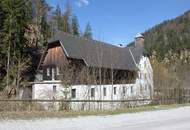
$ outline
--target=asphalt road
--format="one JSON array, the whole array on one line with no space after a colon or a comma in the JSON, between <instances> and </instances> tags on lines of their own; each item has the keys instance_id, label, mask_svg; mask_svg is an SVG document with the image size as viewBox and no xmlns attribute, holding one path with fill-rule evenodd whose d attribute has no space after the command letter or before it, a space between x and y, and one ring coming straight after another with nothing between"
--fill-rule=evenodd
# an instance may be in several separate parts
<instances>
[{"instance_id":1,"label":"asphalt road","mask_svg":"<svg viewBox=\"0 0 190 130\"><path fill-rule=\"evenodd\" d=\"M89 116L85 117L69 118L62 118L60 119L56 118L46 119L24 120L0 120L0 130L190 130L190 107L183 107L179 108L167 110L164 110L145 112L129 114L125 114L105 116Z\"/></svg>"}]
</instances>

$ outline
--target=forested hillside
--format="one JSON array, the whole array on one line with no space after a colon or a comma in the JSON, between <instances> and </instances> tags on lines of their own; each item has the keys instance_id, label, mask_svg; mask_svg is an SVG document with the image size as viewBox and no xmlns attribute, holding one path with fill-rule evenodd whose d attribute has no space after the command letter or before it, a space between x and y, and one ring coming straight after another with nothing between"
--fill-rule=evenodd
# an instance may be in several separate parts
<instances>
[{"instance_id":1,"label":"forested hillside","mask_svg":"<svg viewBox=\"0 0 190 130\"><path fill-rule=\"evenodd\" d=\"M187 11L182 15L174 19L165 21L162 23L150 29L144 33L145 41L146 42L145 45L147 51L151 54L154 52L152 51L156 51L159 57L159 58L163 59L168 52L168 51L177 52L184 49L190 49L190 11Z\"/></svg>"},{"instance_id":2,"label":"forested hillside","mask_svg":"<svg viewBox=\"0 0 190 130\"><path fill-rule=\"evenodd\" d=\"M152 28L147 31L143 34L145 38L145 51L149 53L154 73L154 85L155 89L158 89L162 94L165 93L164 96L171 96L171 92L169 95L168 89L175 90L175 91L183 88L185 89L189 88L190 80L190 11L187 11L182 15L174 19L165 21L163 23L159 24Z\"/></svg>"}]
</instances>

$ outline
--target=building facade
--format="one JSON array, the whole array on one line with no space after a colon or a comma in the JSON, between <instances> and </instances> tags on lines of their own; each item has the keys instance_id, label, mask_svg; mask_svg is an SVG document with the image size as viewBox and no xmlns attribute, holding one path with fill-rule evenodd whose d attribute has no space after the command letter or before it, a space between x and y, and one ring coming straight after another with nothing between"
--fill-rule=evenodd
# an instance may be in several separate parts
<instances>
[{"instance_id":1,"label":"building facade","mask_svg":"<svg viewBox=\"0 0 190 130\"><path fill-rule=\"evenodd\" d=\"M41 59L38 69L38 74L36 75L36 79L33 83L32 88L32 99L58 99L81 100L123 100L146 99L151 99L153 92L153 71L148 57L144 53L144 39L142 35L138 34L135 38L135 45L132 47L127 47L123 48L104 43L97 41L85 39L60 32L62 33L59 33L49 40L49 43L47 48ZM113 108L117 108L124 104L112 103L106 103L102 104L92 103L73 103L69 105L71 109L87 109L96 108L102 107L106 109ZM150 103L148 102L139 102L139 105Z\"/></svg>"}]
</instances>

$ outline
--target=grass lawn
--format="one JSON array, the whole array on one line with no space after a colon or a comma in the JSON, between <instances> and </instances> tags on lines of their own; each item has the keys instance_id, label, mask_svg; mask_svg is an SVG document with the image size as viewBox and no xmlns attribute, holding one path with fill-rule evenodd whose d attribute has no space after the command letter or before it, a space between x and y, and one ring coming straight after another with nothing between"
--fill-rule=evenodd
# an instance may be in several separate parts
<instances>
[{"instance_id":1,"label":"grass lawn","mask_svg":"<svg viewBox=\"0 0 190 130\"><path fill-rule=\"evenodd\" d=\"M112 110L99 110L81 111L34 111L26 112L28 111L19 112L13 111L15 112L0 112L0 120L13 119L27 119L44 118L60 118L73 117L82 116L99 115L112 115L126 113L133 113L147 111L160 110L176 108L184 106L190 106L190 104L173 104L171 105L166 105L148 106L144 106L133 108L120 109Z\"/></svg>"}]
</instances>

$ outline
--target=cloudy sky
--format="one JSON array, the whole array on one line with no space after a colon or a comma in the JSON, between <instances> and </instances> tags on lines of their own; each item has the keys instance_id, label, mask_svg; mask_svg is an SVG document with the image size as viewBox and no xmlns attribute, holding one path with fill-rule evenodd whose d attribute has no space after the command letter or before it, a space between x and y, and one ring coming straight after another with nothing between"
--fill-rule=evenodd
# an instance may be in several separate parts
<instances>
[{"instance_id":1,"label":"cloudy sky","mask_svg":"<svg viewBox=\"0 0 190 130\"><path fill-rule=\"evenodd\" d=\"M85 26L87 22L90 22L93 30L94 39L114 44L122 43L123 44L127 44L132 41L136 33L143 32L157 24L161 23L162 21L170 19L182 14L186 11L190 9L190 0L71 0L72 4L73 13L77 15L81 26L81 31L83 31ZM66 0L46 0L51 6L55 7L58 3L63 10Z\"/></svg>"}]
</instances>

